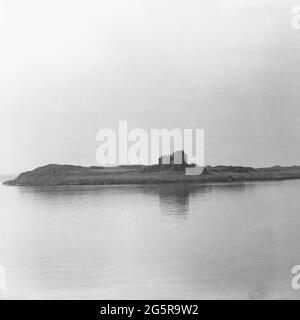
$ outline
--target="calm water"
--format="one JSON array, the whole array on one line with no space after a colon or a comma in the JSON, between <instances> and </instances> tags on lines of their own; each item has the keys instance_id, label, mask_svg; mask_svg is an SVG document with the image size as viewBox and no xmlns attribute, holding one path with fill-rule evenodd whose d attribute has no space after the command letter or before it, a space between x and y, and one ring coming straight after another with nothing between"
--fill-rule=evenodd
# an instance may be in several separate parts
<instances>
[{"instance_id":1,"label":"calm water","mask_svg":"<svg viewBox=\"0 0 300 320\"><path fill-rule=\"evenodd\" d=\"M300 206L299 201L300 181L283 181L225 185L189 186L174 185L154 186L104 186L28 188L0 186L0 264L6 269L6 289L0 292L2 298L76 299L161 298L209 298L300 298L300 291L291 290L291 266L300 263Z\"/></svg>"}]
</instances>

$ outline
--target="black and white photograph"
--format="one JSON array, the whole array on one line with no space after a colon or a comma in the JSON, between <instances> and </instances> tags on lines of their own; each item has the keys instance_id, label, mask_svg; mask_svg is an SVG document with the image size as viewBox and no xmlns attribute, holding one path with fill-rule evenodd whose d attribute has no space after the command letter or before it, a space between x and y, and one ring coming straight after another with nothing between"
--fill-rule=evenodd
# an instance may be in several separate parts
<instances>
[{"instance_id":1,"label":"black and white photograph","mask_svg":"<svg viewBox=\"0 0 300 320\"><path fill-rule=\"evenodd\" d=\"M132 317L139 310L118 308L118 300L181 300L180 305L157 306L146 311L153 314L198 314L197 306L183 301L211 300L300 300L300 87L300 0L0 0L0 300L112 300L114 304L99 304L98 315Z\"/></svg>"}]
</instances>

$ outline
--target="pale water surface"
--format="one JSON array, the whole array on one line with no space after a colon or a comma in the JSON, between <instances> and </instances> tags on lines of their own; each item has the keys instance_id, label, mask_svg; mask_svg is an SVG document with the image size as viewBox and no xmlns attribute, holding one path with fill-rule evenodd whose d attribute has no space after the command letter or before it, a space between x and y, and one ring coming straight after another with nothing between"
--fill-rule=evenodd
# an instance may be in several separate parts
<instances>
[{"instance_id":1,"label":"pale water surface","mask_svg":"<svg viewBox=\"0 0 300 320\"><path fill-rule=\"evenodd\" d=\"M291 288L291 266L300 263L300 206L299 201L300 181L246 183L242 184L186 185L47 187L0 187L0 272L0 298L45 299L118 299L147 298L152 299L225 298L300 298L300 292Z\"/></svg>"}]
</instances>

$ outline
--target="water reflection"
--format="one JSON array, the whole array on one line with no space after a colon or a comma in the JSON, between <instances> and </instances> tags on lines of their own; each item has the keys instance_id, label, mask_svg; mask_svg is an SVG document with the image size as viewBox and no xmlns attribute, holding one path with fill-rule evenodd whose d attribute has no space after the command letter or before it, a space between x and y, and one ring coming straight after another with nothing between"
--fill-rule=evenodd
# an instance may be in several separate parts
<instances>
[{"instance_id":1,"label":"water reflection","mask_svg":"<svg viewBox=\"0 0 300 320\"><path fill-rule=\"evenodd\" d=\"M18 188L0 187L0 262L7 269L6 290L1 290L1 268L0 264L0 294L6 298L57 298L126 299L239 298L255 299L295 297L300 294L290 288L291 266L300 262L297 254L300 250L299 234L300 226L299 181L288 181L283 183L271 182L236 184L188 185L180 184L158 185L93 186Z\"/></svg>"},{"instance_id":2,"label":"water reflection","mask_svg":"<svg viewBox=\"0 0 300 320\"><path fill-rule=\"evenodd\" d=\"M188 217L190 210L190 200L196 198L198 201L213 194L217 196L227 194L231 197L233 192L244 192L244 189L254 187L250 184L245 185L242 183L231 184L209 184L205 185L173 184L147 185L117 185L95 186L69 186L47 187L18 187L19 195L26 200L30 199L35 203L43 204L49 208L57 205L81 208L88 201L89 205L96 207L104 204L102 202L118 202L122 198L122 206L133 200L140 198L146 198L151 201L158 199L160 212L162 216L168 216L182 220Z\"/></svg>"}]
</instances>

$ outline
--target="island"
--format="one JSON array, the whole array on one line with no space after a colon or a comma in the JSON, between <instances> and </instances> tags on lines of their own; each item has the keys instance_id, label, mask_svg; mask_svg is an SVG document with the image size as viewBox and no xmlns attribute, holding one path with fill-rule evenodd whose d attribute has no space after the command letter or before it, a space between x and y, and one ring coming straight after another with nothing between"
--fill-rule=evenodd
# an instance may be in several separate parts
<instances>
[{"instance_id":1,"label":"island","mask_svg":"<svg viewBox=\"0 0 300 320\"><path fill-rule=\"evenodd\" d=\"M185 169L196 165L187 163L186 154L182 151L178 151L172 155L160 157L157 164L151 165L123 165L112 167L98 166L82 167L84 166L69 165L49 164L21 174L13 180L6 181L2 184L12 186L53 186L76 185L109 185L132 184L150 184L173 183L200 183L223 182L262 181L292 179L300 179L300 166L292 166L286 167L280 166L276 166L265 168L258 168L238 166L228 166L224 165L214 166L205 166L200 175L185 175ZM183 157L180 164L175 160L178 154ZM166 159L169 159L169 163L165 165Z\"/></svg>"}]
</instances>

